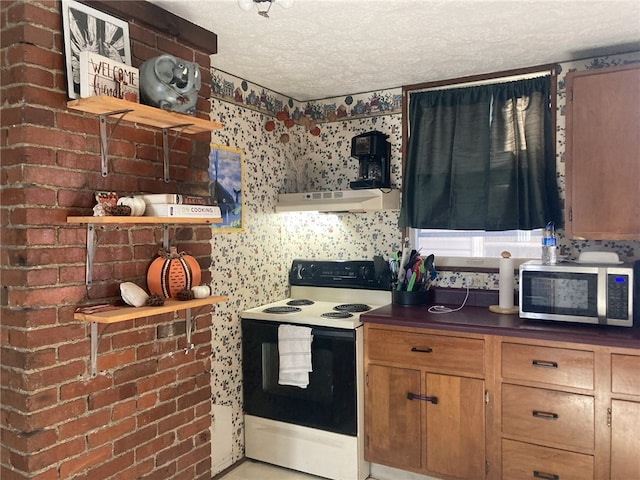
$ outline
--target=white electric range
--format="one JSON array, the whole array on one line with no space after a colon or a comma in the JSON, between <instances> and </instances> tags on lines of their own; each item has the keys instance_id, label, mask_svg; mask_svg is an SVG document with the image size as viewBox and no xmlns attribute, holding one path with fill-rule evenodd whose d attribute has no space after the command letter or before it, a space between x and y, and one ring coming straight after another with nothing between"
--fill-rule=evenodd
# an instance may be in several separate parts
<instances>
[{"instance_id":1,"label":"white electric range","mask_svg":"<svg viewBox=\"0 0 640 480\"><path fill-rule=\"evenodd\" d=\"M369 465L364 459L363 330L359 315L391 302L390 274L386 262L366 260L350 261L326 261L294 260L289 273L290 297L241 312L243 335L243 378L245 422L245 456L251 458L335 480L365 480L369 474ZM311 327L313 338L311 349L313 368L306 388L278 384L278 327L283 324Z\"/></svg>"}]
</instances>

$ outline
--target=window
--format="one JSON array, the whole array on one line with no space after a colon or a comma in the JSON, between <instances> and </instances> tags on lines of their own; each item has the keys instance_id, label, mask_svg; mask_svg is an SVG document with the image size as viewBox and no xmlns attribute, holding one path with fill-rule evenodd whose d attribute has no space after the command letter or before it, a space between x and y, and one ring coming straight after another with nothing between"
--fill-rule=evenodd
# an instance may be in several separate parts
<instances>
[{"instance_id":1,"label":"window","mask_svg":"<svg viewBox=\"0 0 640 480\"><path fill-rule=\"evenodd\" d=\"M429 85L404 87L406 111L403 117L404 162L403 190L400 225L404 227L435 230L462 230L462 236L454 236L451 241L460 245L470 230L496 232L512 230L530 231L542 227L549 221L561 224L553 139L553 110L555 75L537 73L519 80L505 79L509 72L487 76L493 81L472 85L466 80L437 86ZM499 249L492 235L482 234L483 242L475 241L463 248L474 249L480 242L487 248Z\"/></svg>"},{"instance_id":2,"label":"window","mask_svg":"<svg viewBox=\"0 0 640 480\"><path fill-rule=\"evenodd\" d=\"M515 230L497 232L475 231L464 231L425 229L411 229L411 244L426 254L434 253L440 266L465 266L496 267L503 251L508 251L513 258L520 259L539 258L541 250L542 228L529 231Z\"/></svg>"}]
</instances>

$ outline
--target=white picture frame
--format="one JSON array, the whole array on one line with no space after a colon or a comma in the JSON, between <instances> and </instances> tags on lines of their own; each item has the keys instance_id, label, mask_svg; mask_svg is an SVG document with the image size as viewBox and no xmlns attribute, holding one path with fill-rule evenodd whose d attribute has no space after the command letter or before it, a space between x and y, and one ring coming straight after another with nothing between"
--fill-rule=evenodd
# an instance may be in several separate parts
<instances>
[{"instance_id":1,"label":"white picture frame","mask_svg":"<svg viewBox=\"0 0 640 480\"><path fill-rule=\"evenodd\" d=\"M128 23L124 21L94 9L74 0L61 0L62 14L68 95L70 99L80 98L80 51L90 51L127 65L131 65L131 52Z\"/></svg>"}]
</instances>

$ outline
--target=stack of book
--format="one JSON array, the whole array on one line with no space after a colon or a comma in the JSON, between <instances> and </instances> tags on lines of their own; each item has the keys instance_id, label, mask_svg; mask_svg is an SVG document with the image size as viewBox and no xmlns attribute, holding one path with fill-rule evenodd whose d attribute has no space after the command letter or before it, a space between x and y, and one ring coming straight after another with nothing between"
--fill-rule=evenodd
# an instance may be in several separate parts
<instances>
[{"instance_id":1,"label":"stack of book","mask_svg":"<svg viewBox=\"0 0 640 480\"><path fill-rule=\"evenodd\" d=\"M179 194L142 194L135 197L143 199L146 205L144 216L171 217L196 218L221 218L221 211L218 206L212 205L209 197L185 195Z\"/></svg>"}]
</instances>

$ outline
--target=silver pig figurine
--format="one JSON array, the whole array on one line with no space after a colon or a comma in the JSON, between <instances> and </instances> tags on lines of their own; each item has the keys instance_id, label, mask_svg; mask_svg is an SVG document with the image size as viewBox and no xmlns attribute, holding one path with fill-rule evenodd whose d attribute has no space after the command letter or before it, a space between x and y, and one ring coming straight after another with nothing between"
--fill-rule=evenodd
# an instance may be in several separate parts
<instances>
[{"instance_id":1,"label":"silver pig figurine","mask_svg":"<svg viewBox=\"0 0 640 480\"><path fill-rule=\"evenodd\" d=\"M195 115L195 107L199 90L201 86L201 78L198 65L175 57L171 55L166 54L146 60L140 67L140 94L142 103L167 110L191 115Z\"/></svg>"}]
</instances>

